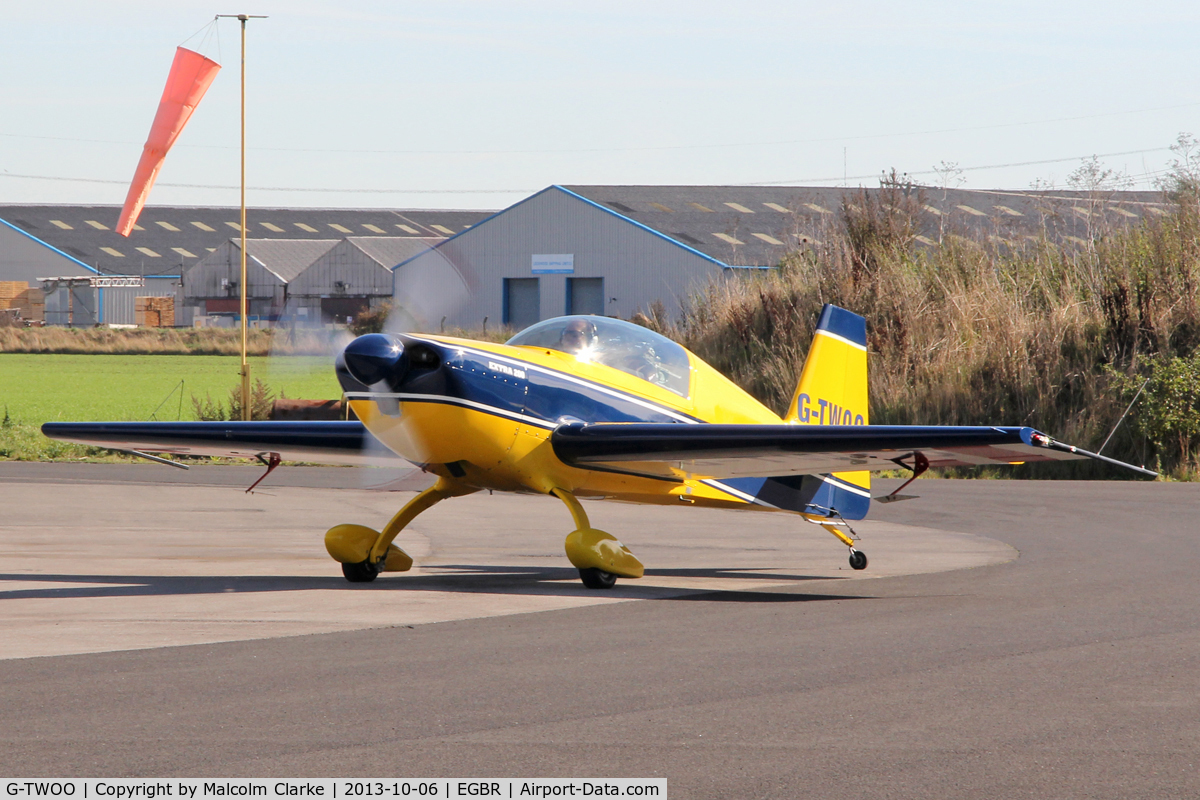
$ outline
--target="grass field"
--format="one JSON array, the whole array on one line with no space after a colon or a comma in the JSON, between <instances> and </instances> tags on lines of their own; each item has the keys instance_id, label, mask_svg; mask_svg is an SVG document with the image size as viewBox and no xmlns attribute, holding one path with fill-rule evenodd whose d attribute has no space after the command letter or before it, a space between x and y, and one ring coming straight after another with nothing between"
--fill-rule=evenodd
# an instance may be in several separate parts
<instances>
[{"instance_id":1,"label":"grass field","mask_svg":"<svg viewBox=\"0 0 1200 800\"><path fill-rule=\"evenodd\" d=\"M51 442L40 435L38 428L45 421L148 420L153 415L157 420L195 419L191 397L227 401L230 390L239 385L238 356L84 355L0 354L0 415L8 420L0 430L0 458L28 460L97 457L102 451ZM261 378L277 396L281 391L290 398L337 399L341 393L330 359L319 357L250 358L252 377Z\"/></svg>"}]
</instances>

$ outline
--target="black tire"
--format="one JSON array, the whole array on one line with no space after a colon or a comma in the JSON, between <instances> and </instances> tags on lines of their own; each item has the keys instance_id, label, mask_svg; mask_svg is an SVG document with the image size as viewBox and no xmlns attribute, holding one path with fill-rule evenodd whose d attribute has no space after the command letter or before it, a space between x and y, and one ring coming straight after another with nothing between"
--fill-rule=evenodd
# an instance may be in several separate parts
<instances>
[{"instance_id":1,"label":"black tire","mask_svg":"<svg viewBox=\"0 0 1200 800\"><path fill-rule=\"evenodd\" d=\"M377 566L366 561L357 563L343 563L342 568L343 574L347 581L354 583L372 582L376 579L380 571Z\"/></svg>"},{"instance_id":2,"label":"black tire","mask_svg":"<svg viewBox=\"0 0 1200 800\"><path fill-rule=\"evenodd\" d=\"M864 570L868 564L867 556L862 552L851 548L849 558L849 563L853 570Z\"/></svg>"},{"instance_id":3,"label":"black tire","mask_svg":"<svg viewBox=\"0 0 1200 800\"><path fill-rule=\"evenodd\" d=\"M586 588L593 589L610 589L615 586L617 579L617 575L595 568L579 569L580 577Z\"/></svg>"}]
</instances>

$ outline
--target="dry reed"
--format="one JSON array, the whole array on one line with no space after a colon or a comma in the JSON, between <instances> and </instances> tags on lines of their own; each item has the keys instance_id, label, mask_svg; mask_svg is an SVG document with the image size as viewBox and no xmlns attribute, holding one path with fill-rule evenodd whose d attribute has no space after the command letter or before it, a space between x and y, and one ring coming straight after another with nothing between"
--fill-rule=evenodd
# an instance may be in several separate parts
<instances>
[{"instance_id":1,"label":"dry reed","mask_svg":"<svg viewBox=\"0 0 1200 800\"><path fill-rule=\"evenodd\" d=\"M83 328L43 327L39 328L0 328L0 353L159 355L238 355L240 351L240 332L235 329L156 328L112 329L105 327ZM252 356L281 355L325 355L331 352L331 342L345 334L341 332L321 329L281 329L275 330L251 330L248 335L248 354Z\"/></svg>"},{"instance_id":2,"label":"dry reed","mask_svg":"<svg viewBox=\"0 0 1200 800\"><path fill-rule=\"evenodd\" d=\"M791 255L777 268L755 277L715 280L690 299L680 320L672 325L660 307L638 321L670 334L776 411L784 411L794 391L820 309L827 301L857 312L869 320L871 421L880 424L1027 424L1089 449L1098 449L1130 400L1117 374L1134 375L1148 355L1189 355L1200 343L1200 311L1195 294L1200 273L1200 234L1195 204L1182 201L1172 215L1123 228L1098 229L1090 244L1070 250L1044 236L1023 245L949 233L931 247L913 245L920 195L895 190L870 197L863 193L845 200L839 222L812 236L823 244ZM1125 425L1104 453L1138 463L1153 462L1157 448ZM1104 468L1084 466L1056 470L1025 468L1020 472L1041 477L1080 477L1113 473Z\"/></svg>"}]
</instances>

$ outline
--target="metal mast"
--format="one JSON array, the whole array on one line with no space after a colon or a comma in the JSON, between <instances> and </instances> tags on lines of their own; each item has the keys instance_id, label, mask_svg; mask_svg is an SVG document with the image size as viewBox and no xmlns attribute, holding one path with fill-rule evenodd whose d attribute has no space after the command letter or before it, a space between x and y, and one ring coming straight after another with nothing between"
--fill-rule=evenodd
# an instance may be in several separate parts
<instances>
[{"instance_id":1,"label":"metal mast","mask_svg":"<svg viewBox=\"0 0 1200 800\"><path fill-rule=\"evenodd\" d=\"M241 401L242 421L251 420L250 388L250 370L247 357L248 325L248 306L246 232L246 110L245 98L246 76L246 23L248 19L255 18L265 19L265 16L240 14L238 15L216 15L220 17L231 17L239 20L241 28L241 125L240 168L241 173L240 196L240 279L239 284L240 302L239 315L241 322Z\"/></svg>"}]
</instances>

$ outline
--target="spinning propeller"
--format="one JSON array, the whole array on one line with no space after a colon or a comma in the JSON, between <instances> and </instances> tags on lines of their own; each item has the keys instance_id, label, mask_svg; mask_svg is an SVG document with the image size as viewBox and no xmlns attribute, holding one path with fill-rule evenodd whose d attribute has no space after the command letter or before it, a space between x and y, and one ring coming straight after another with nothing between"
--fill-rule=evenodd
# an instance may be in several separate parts
<instances>
[{"instance_id":1,"label":"spinning propeller","mask_svg":"<svg viewBox=\"0 0 1200 800\"><path fill-rule=\"evenodd\" d=\"M356 338L347 329L333 329L323 340L323 357L312 360L309 370L325 373L333 366L343 393L391 394L395 391L412 365L414 354L403 344L404 335L439 331L444 321L467 305L472 296L471 282L464 271L439 249L432 249L394 271L392 307L383 326L384 333L368 334ZM359 469L363 488L388 491L424 489L435 479L423 473L420 468L401 459L369 434L364 437L363 455L381 467ZM268 374L282 375L288 360L274 348L267 369ZM385 413L389 411L389 397L375 398ZM294 376L295 370L293 361L285 368ZM392 397L390 405L395 407L396 401ZM420 350L414 356L419 362Z\"/></svg>"}]
</instances>

